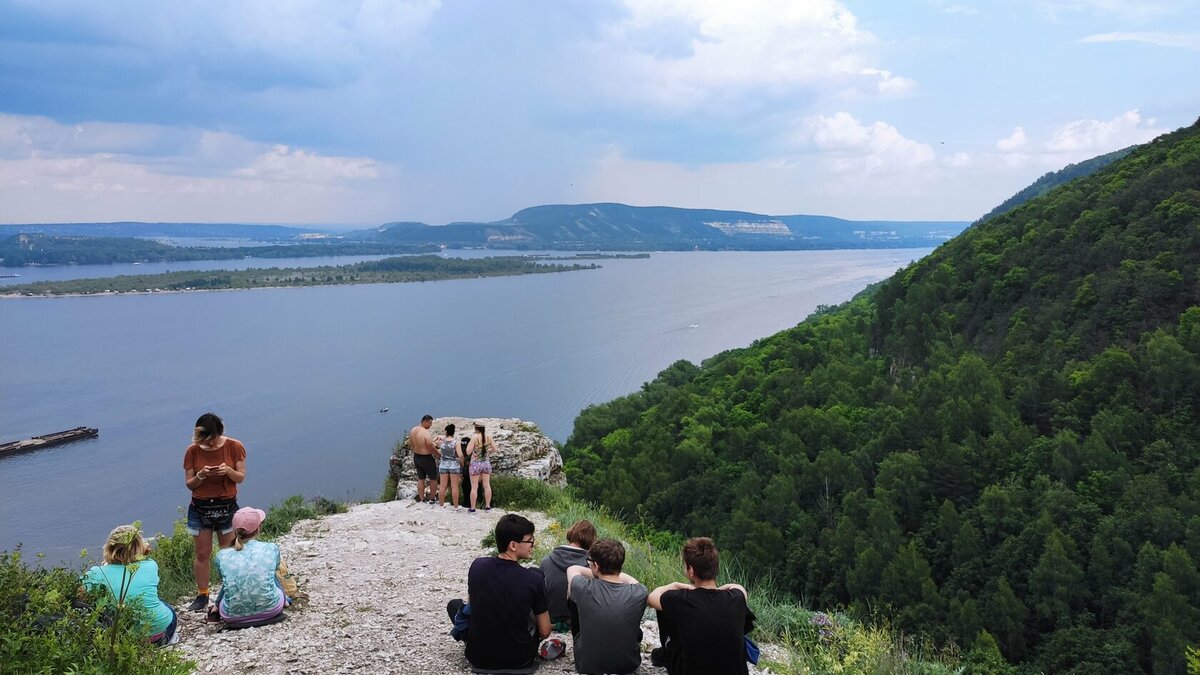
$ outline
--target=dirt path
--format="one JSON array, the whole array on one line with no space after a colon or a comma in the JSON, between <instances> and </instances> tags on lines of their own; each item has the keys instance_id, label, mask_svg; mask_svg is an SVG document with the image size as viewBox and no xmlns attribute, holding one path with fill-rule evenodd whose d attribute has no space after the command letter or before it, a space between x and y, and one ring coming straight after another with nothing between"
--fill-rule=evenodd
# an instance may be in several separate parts
<instances>
[{"instance_id":1,"label":"dirt path","mask_svg":"<svg viewBox=\"0 0 1200 675\"><path fill-rule=\"evenodd\" d=\"M473 559L484 553L481 541L504 511L468 513L403 501L355 506L347 513L299 523L292 532L279 540L284 557L310 597L307 608L288 612L288 620L272 626L225 632L203 622L201 613L181 612L181 649L198 664L199 673L378 673L417 674L470 673L461 645L449 636L450 627L445 610L447 599L466 595L466 573ZM647 635L642 673L652 675L666 672L649 665L648 650L658 644L653 620L643 624ZM554 661L541 664L540 673L574 673L570 647L565 655ZM541 531L548 523L542 514L528 514Z\"/></svg>"}]
</instances>

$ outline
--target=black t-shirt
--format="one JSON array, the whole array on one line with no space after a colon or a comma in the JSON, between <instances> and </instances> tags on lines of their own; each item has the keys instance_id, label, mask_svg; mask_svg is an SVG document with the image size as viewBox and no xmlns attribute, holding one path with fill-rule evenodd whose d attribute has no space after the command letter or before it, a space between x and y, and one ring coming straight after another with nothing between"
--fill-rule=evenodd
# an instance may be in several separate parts
<instances>
[{"instance_id":1,"label":"black t-shirt","mask_svg":"<svg viewBox=\"0 0 1200 675\"><path fill-rule=\"evenodd\" d=\"M744 675L748 673L745 657L744 630L748 608L744 594L736 589L720 590L699 588L692 590L674 590L663 593L660 599L663 610L675 627L681 653L678 672L686 674Z\"/></svg>"},{"instance_id":2,"label":"black t-shirt","mask_svg":"<svg viewBox=\"0 0 1200 675\"><path fill-rule=\"evenodd\" d=\"M517 668L528 664L536 657L539 640L534 631L533 615L548 611L542 571L536 567L527 568L516 562L496 557L483 557L473 561L468 574L468 591L471 610L470 625L465 653L472 666L489 669Z\"/></svg>"}]
</instances>

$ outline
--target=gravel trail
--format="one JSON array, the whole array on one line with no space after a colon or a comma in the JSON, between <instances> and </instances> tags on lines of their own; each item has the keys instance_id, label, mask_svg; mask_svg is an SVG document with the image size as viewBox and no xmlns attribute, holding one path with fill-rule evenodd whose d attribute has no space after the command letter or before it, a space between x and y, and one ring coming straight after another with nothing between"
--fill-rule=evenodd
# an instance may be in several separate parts
<instances>
[{"instance_id":1,"label":"gravel trail","mask_svg":"<svg viewBox=\"0 0 1200 675\"><path fill-rule=\"evenodd\" d=\"M306 607L287 611L287 621L270 626L239 630L223 630L203 622L203 614L179 609L181 640L179 648L197 663L197 673L227 674L356 673L434 674L471 672L463 654L463 645L450 638L445 606L448 599L466 595L466 573L473 559L486 553L480 543L504 511L470 513L404 501L356 505L346 513L298 523L292 532L278 540L285 560L310 598ZM642 622L645 635L642 674L657 675L666 671L649 665L649 649L659 644L653 620ZM569 637L566 655L542 665L538 673L574 673ZM542 530L549 524L543 514L522 512Z\"/></svg>"}]
</instances>

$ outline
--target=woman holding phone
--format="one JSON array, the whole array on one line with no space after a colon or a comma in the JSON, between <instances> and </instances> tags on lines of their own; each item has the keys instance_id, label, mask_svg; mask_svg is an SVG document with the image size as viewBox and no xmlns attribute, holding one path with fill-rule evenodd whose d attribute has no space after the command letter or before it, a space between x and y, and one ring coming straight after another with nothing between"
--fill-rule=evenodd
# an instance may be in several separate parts
<instances>
[{"instance_id":1,"label":"woman holding phone","mask_svg":"<svg viewBox=\"0 0 1200 675\"><path fill-rule=\"evenodd\" d=\"M217 532L219 548L229 547L234 541L233 515L237 510L237 485L245 479L246 448L238 440L225 436L223 422L216 414L210 412L202 415L196 420L192 444L186 449L184 458L185 484L193 492L187 515L187 527L195 542L194 574L197 586L197 596L187 608L192 611L203 611L208 605L210 567L213 532Z\"/></svg>"}]
</instances>

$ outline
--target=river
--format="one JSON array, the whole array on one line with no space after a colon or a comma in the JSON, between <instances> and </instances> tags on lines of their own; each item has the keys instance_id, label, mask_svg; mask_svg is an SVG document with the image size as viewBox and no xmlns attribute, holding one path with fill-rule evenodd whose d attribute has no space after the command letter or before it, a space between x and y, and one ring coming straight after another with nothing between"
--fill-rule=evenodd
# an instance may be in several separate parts
<instances>
[{"instance_id":1,"label":"river","mask_svg":"<svg viewBox=\"0 0 1200 675\"><path fill-rule=\"evenodd\" d=\"M294 493L350 500L375 497L382 486L392 445L424 414L520 418L535 422L552 438L564 442L580 409L631 392L677 359L697 361L795 325L820 304L837 304L930 251L926 249L891 250L655 253L647 260L598 260L603 269L556 274L418 283L114 296L0 300L5 335L0 353L0 442L85 425L100 428L99 438L0 459L0 550L22 544L26 555L43 551L51 561L73 560L83 546L96 555L110 527L138 519L149 532L167 531L190 497L183 483L182 459L196 416L210 409L224 417L228 433L248 448L248 476L239 493L240 504L264 507ZM74 278L128 273L130 266L42 268Z\"/></svg>"}]
</instances>

